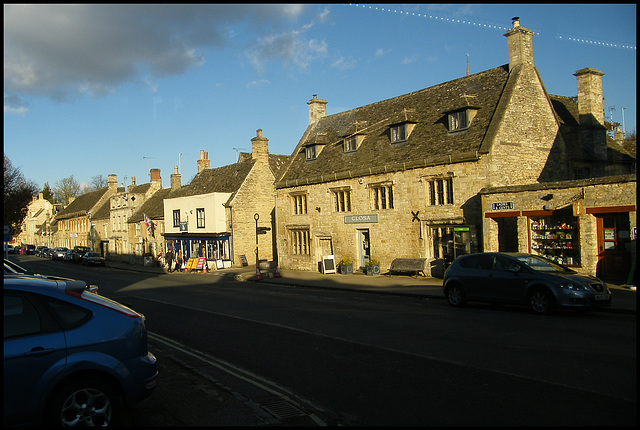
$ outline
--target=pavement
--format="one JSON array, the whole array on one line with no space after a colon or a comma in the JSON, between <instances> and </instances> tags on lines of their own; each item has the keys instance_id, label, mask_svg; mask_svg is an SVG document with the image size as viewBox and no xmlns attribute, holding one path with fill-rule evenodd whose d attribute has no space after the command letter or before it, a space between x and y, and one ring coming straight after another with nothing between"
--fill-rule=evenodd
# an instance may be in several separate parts
<instances>
[{"instance_id":1,"label":"pavement","mask_svg":"<svg viewBox=\"0 0 640 430\"><path fill-rule=\"evenodd\" d=\"M207 273L199 273L191 274L205 277L223 274L233 275L237 280L258 283L329 289L366 293L395 295L445 300L442 288L442 279L433 277L383 274L375 276L368 276L362 273L346 274L323 274L318 272L281 269L279 277L275 277L273 273L261 273L262 279L257 281L255 268L250 267L214 270ZM614 282L606 282L612 293L612 302L610 307L599 309L602 311L636 315L636 292L635 287L630 288L626 285ZM155 266L151 267L122 263L106 262L107 266L127 270L155 273L167 273L166 268ZM172 272L171 276L181 276L185 272Z\"/></svg>"}]
</instances>

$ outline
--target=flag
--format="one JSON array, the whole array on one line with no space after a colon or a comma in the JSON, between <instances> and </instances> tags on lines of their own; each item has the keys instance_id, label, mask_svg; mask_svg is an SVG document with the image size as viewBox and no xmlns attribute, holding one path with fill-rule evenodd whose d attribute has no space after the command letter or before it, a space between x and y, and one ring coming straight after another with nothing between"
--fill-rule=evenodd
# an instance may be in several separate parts
<instances>
[{"instance_id":1,"label":"flag","mask_svg":"<svg viewBox=\"0 0 640 430\"><path fill-rule=\"evenodd\" d=\"M152 229L153 225L152 221L144 214L144 221L147 228L148 233L152 235L153 235Z\"/></svg>"}]
</instances>

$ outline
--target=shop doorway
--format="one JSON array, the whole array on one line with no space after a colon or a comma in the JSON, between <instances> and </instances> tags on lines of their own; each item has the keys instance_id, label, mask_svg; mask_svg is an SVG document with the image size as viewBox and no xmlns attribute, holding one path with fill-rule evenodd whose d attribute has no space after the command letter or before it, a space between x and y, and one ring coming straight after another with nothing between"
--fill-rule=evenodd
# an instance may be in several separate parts
<instances>
[{"instance_id":1,"label":"shop doorway","mask_svg":"<svg viewBox=\"0 0 640 430\"><path fill-rule=\"evenodd\" d=\"M596 271L596 276L609 280L626 280L631 267L630 230L629 213L612 213L610 214L600 214L596 215L597 225L598 247L598 261Z\"/></svg>"},{"instance_id":2,"label":"shop doorway","mask_svg":"<svg viewBox=\"0 0 640 430\"><path fill-rule=\"evenodd\" d=\"M495 218L498 228L498 252L518 252L518 242L517 219L516 217Z\"/></svg>"},{"instance_id":3,"label":"shop doorway","mask_svg":"<svg viewBox=\"0 0 640 430\"><path fill-rule=\"evenodd\" d=\"M360 229L362 230L357 230L358 234L358 243L359 251L358 249L359 267L362 271L365 266L370 260L371 256L370 249L370 235L368 229Z\"/></svg>"}]
</instances>

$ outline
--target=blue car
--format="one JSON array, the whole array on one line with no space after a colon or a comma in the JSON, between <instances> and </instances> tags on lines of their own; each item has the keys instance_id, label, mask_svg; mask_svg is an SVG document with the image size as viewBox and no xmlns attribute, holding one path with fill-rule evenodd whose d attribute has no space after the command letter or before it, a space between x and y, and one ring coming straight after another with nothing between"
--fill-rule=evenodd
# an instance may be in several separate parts
<instances>
[{"instance_id":1,"label":"blue car","mask_svg":"<svg viewBox=\"0 0 640 430\"><path fill-rule=\"evenodd\" d=\"M147 350L147 335L144 316L127 307L100 295L82 281L38 275L10 274L4 274L4 425L87 425L106 426L118 424L122 407L134 404L150 395L155 388L158 374L156 357Z\"/></svg>"}]
</instances>

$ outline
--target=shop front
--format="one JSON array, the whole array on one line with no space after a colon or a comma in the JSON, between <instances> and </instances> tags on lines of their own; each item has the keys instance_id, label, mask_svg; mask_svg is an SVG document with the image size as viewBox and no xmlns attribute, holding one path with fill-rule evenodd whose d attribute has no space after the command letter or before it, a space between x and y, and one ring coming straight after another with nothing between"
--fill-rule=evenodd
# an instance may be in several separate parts
<instances>
[{"instance_id":1,"label":"shop front","mask_svg":"<svg viewBox=\"0 0 640 430\"><path fill-rule=\"evenodd\" d=\"M207 260L209 267L230 267L233 263L233 255L231 247L230 235L202 234L194 234L184 233L176 235L165 235L165 253L170 248L176 257L179 251L183 261L193 258L199 258L203 257Z\"/></svg>"},{"instance_id":2,"label":"shop front","mask_svg":"<svg viewBox=\"0 0 640 430\"><path fill-rule=\"evenodd\" d=\"M585 274L595 275L611 281L623 281L629 276L635 245L636 217L636 190L635 175L620 176L519 186L488 188L482 190L484 251L524 252L543 256Z\"/></svg>"}]
</instances>

